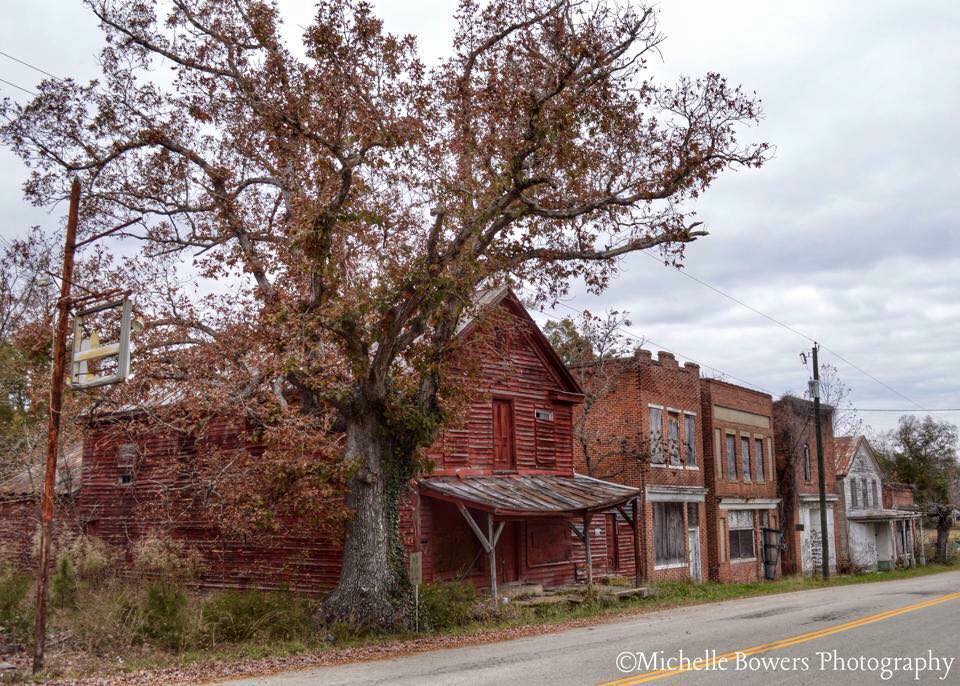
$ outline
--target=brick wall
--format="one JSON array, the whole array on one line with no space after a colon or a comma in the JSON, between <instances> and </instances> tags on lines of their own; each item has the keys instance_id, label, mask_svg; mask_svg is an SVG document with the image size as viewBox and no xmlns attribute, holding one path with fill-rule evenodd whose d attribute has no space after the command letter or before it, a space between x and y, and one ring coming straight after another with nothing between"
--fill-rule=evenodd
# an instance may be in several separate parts
<instances>
[{"instance_id":1,"label":"brick wall","mask_svg":"<svg viewBox=\"0 0 960 686\"><path fill-rule=\"evenodd\" d=\"M779 528L779 508L754 511L754 542L756 561L730 560L727 510L720 507L723 498L775 500L778 494L775 460L772 397L767 394L715 379L704 379L701 383L705 482L708 488L706 499L710 578L717 581L750 581L764 578L763 563L763 528ZM734 471L729 471L728 436L733 438ZM748 470L744 470L743 439L747 441ZM757 440L761 448L761 461L757 459ZM766 516L766 527L761 521Z\"/></svg>"}]
</instances>

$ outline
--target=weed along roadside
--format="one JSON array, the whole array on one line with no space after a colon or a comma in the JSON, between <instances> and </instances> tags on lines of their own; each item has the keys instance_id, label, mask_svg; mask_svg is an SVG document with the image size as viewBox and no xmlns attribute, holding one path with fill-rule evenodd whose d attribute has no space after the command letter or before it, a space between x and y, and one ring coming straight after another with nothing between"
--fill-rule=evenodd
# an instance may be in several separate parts
<instances>
[{"instance_id":1,"label":"weed along roadside","mask_svg":"<svg viewBox=\"0 0 960 686\"><path fill-rule=\"evenodd\" d=\"M88 559L60 560L51 587L51 645L49 665L41 676L45 680L107 679L122 683L126 678L187 681L308 666L375 659L444 647L491 642L600 622L663 609L762 595L907 578L954 570L955 566L945 565L835 577L827 581L792 576L775 581L732 584L677 582L661 582L651 587L648 597L616 595L619 586L598 584L589 592L582 588L551 595L552 600L519 597L495 607L469 583L428 584L422 588L420 613L423 620L421 633L357 633L340 624L319 631L310 618L319 600L285 592L237 591L198 592L189 587L189 578L119 578L92 563L104 553L99 550ZM7 568L0 575L0 625L4 644L27 641L33 616L30 603L32 579ZM25 658L15 657L1 684L25 678L28 666Z\"/></svg>"}]
</instances>

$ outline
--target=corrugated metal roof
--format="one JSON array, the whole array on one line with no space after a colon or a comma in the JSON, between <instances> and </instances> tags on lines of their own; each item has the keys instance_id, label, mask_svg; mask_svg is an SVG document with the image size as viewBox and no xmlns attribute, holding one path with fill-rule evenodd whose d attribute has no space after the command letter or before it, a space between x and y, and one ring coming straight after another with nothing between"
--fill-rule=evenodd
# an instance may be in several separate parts
<instances>
[{"instance_id":1,"label":"corrugated metal roof","mask_svg":"<svg viewBox=\"0 0 960 686\"><path fill-rule=\"evenodd\" d=\"M58 476L56 484L56 494L61 495L72 494L78 492L80 487L83 447L82 443L78 442L64 449L58 461ZM0 481L0 497L9 496L30 496L39 495L42 490L44 473L44 464L40 463L31 466L19 473L5 480Z\"/></svg>"},{"instance_id":2,"label":"corrugated metal roof","mask_svg":"<svg viewBox=\"0 0 960 686\"><path fill-rule=\"evenodd\" d=\"M537 474L533 475L507 475L421 478L418 483L425 489L424 495L456 501L496 514L513 515L560 515L604 510L623 504L639 494L639 489L629 487L577 474L570 477L566 476Z\"/></svg>"}]
</instances>

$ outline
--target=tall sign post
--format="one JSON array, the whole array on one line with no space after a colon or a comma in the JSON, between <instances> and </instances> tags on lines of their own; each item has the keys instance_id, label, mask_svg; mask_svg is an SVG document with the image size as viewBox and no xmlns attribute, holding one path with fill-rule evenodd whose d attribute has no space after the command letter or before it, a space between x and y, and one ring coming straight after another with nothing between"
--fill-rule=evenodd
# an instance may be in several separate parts
<instances>
[{"instance_id":1,"label":"tall sign post","mask_svg":"<svg viewBox=\"0 0 960 686\"><path fill-rule=\"evenodd\" d=\"M40 555L36 595L36 613L33 673L40 672L44 663L48 586L51 561L51 545L56 491L58 450L65 376L69 377L70 388L86 389L125 381L129 373L131 331L135 324L132 317L132 304L124 293L122 298L117 290L99 294L93 293L77 299L71 298L75 252L81 247L113 233L139 220L135 219L79 242L76 240L79 216L80 184L76 178L72 183L65 242L60 295L57 306L52 358L47 447L40 515ZM108 310L119 310L119 331L116 342L101 345L99 334L90 319ZM76 312L74 320L74 340L69 372L66 368L68 323L72 306L84 301L114 297L114 299ZM89 337L85 337L85 326L92 326ZM107 360L116 360L112 366Z\"/></svg>"},{"instance_id":2,"label":"tall sign post","mask_svg":"<svg viewBox=\"0 0 960 686\"><path fill-rule=\"evenodd\" d=\"M826 498L824 456L822 434L820 400L820 382L818 362L818 344L814 343L812 351L813 380L811 387L813 398L815 432L818 472L819 504L820 511L821 541L822 548L821 561L822 578L828 579L830 575L829 558L829 535L827 527L828 520L826 508Z\"/></svg>"},{"instance_id":3,"label":"tall sign post","mask_svg":"<svg viewBox=\"0 0 960 686\"><path fill-rule=\"evenodd\" d=\"M56 484L58 450L66 357L66 343L70 305L70 291L72 282L80 197L80 183L75 178L72 184L66 234L60 293L57 305L57 317L53 348L52 373L50 388L47 450L41 503L40 540L40 557L35 606L36 610L35 639L33 662L33 673L37 673L43 667L45 644L47 591L48 583L52 525Z\"/></svg>"}]
</instances>

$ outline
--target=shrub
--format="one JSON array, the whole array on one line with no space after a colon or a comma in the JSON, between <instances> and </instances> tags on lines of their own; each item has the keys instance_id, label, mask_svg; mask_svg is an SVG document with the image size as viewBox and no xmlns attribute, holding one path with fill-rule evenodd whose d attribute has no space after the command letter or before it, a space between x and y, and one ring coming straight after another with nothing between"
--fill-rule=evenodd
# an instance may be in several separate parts
<instances>
[{"instance_id":1,"label":"shrub","mask_svg":"<svg viewBox=\"0 0 960 686\"><path fill-rule=\"evenodd\" d=\"M182 589L177 586L166 583L153 583L148 586L140 608L141 617L140 634L149 641L166 648L180 650L188 645L190 638L190 623L187 613L187 598Z\"/></svg>"},{"instance_id":2,"label":"shrub","mask_svg":"<svg viewBox=\"0 0 960 686\"><path fill-rule=\"evenodd\" d=\"M201 561L199 553L180 542L164 535L153 532L142 538L136 543L133 553L133 568L144 576L168 579L186 579L193 578L199 572Z\"/></svg>"},{"instance_id":3,"label":"shrub","mask_svg":"<svg viewBox=\"0 0 960 686\"><path fill-rule=\"evenodd\" d=\"M0 571L0 637L5 637L13 642L22 642L28 638L32 617L32 613L26 601L30 585L29 578L12 570Z\"/></svg>"},{"instance_id":4,"label":"shrub","mask_svg":"<svg viewBox=\"0 0 960 686\"><path fill-rule=\"evenodd\" d=\"M286 592L267 593L257 590L243 591L225 591L212 596L203 607L202 630L205 643L212 645L221 642L236 642L259 638L290 641L308 637L311 632L311 608L309 602Z\"/></svg>"},{"instance_id":5,"label":"shrub","mask_svg":"<svg viewBox=\"0 0 960 686\"><path fill-rule=\"evenodd\" d=\"M57 566L56 571L52 579L50 588L51 594L50 600L52 607L61 609L75 606L77 593L77 582L69 557L62 557Z\"/></svg>"},{"instance_id":6,"label":"shrub","mask_svg":"<svg viewBox=\"0 0 960 686\"><path fill-rule=\"evenodd\" d=\"M444 583L427 584L421 587L420 599L422 623L435 631L440 631L466 625L475 619L476 590L473 585L467 582L450 582Z\"/></svg>"},{"instance_id":7,"label":"shrub","mask_svg":"<svg viewBox=\"0 0 960 686\"><path fill-rule=\"evenodd\" d=\"M87 652L97 655L125 652L132 645L141 640L141 627L143 623L137 591L120 580L108 580L94 588L85 585L77 598L76 606L56 619L68 626L76 644Z\"/></svg>"},{"instance_id":8,"label":"shrub","mask_svg":"<svg viewBox=\"0 0 960 686\"><path fill-rule=\"evenodd\" d=\"M113 548L102 540L95 537L82 535L75 538L65 546L62 556L69 561L77 578L92 581L101 581L110 575L116 567L117 554Z\"/></svg>"}]
</instances>

